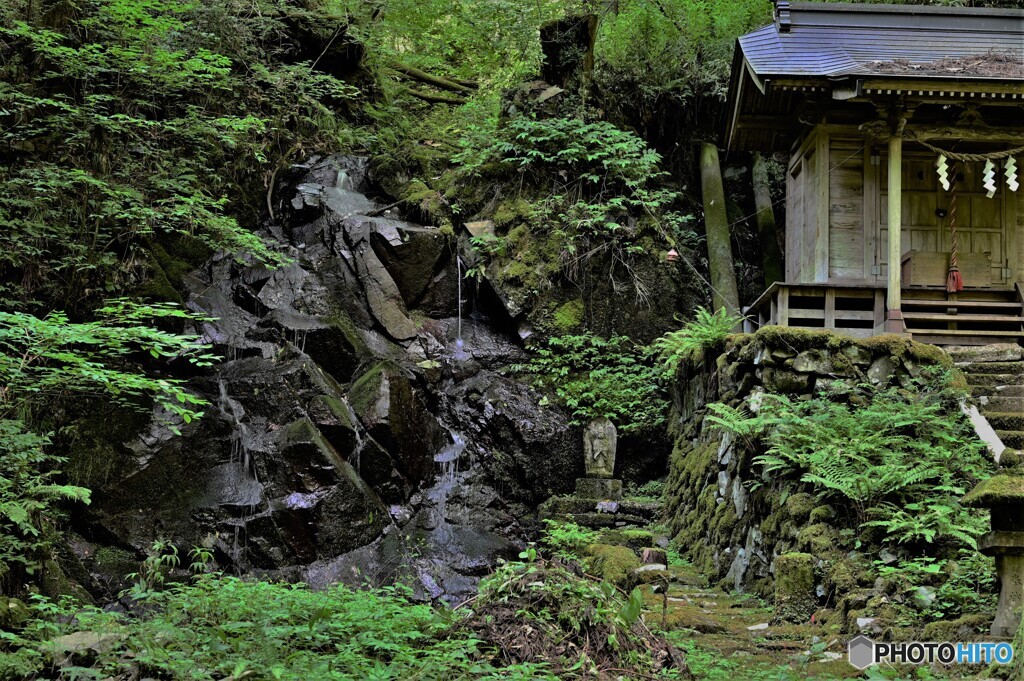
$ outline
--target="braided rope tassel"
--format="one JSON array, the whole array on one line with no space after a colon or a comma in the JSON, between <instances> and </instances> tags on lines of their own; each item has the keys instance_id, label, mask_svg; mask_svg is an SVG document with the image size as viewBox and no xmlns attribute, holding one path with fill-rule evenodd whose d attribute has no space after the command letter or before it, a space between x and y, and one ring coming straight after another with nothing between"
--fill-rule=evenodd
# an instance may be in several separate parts
<instances>
[{"instance_id":1,"label":"braided rope tassel","mask_svg":"<svg viewBox=\"0 0 1024 681\"><path fill-rule=\"evenodd\" d=\"M958 265L958 235L956 225L957 195L956 191L955 178L954 180L950 200L949 221L951 245L950 264L947 277L947 292L951 293L955 293L963 290L964 286L963 280Z\"/></svg>"}]
</instances>

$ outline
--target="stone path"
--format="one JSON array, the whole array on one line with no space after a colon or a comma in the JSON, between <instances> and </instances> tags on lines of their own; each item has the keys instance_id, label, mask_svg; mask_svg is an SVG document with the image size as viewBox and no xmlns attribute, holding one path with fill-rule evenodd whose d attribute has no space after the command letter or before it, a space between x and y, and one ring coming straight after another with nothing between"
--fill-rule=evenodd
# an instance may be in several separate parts
<instances>
[{"instance_id":1,"label":"stone path","mask_svg":"<svg viewBox=\"0 0 1024 681\"><path fill-rule=\"evenodd\" d=\"M644 619L653 626L660 626L663 618L671 640L686 652L691 670L697 679L740 681L777 681L793 679L833 679L856 678L862 676L846 662L844 640L823 626L810 622L803 624L773 624L771 606L750 595L729 593L705 587L692 567L672 565L669 569L671 580L667 592L656 593L645 588L645 598L648 608Z\"/></svg>"}]
</instances>

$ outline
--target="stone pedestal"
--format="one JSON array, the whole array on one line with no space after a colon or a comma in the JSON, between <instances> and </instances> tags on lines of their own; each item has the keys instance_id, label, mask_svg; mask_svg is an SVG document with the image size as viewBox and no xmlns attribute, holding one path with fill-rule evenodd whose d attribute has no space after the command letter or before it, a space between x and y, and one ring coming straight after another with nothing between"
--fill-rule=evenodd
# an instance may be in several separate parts
<instances>
[{"instance_id":1,"label":"stone pedestal","mask_svg":"<svg viewBox=\"0 0 1024 681\"><path fill-rule=\"evenodd\" d=\"M991 630L992 637L1011 638L1015 636L1020 626L1024 607L1024 473L1019 466L1004 473L1000 473L981 483L964 497L963 502L965 506L990 508L992 531L979 540L979 550L986 555L994 556L1000 585L1000 593L996 615Z\"/></svg>"},{"instance_id":2,"label":"stone pedestal","mask_svg":"<svg viewBox=\"0 0 1024 681\"><path fill-rule=\"evenodd\" d=\"M614 479L586 477L576 479L575 495L580 498L584 499L620 501L622 498L622 481Z\"/></svg>"}]
</instances>

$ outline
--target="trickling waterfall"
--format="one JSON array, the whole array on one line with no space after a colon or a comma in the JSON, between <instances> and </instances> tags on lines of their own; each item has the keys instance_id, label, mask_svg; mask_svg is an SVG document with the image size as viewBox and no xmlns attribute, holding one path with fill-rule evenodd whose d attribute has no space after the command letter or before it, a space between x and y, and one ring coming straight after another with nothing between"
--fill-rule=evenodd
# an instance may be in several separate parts
<instances>
[{"instance_id":1,"label":"trickling waterfall","mask_svg":"<svg viewBox=\"0 0 1024 681\"><path fill-rule=\"evenodd\" d=\"M248 433L243 418L244 410L239 403L228 395L226 383L220 378L218 384L218 406L221 412L230 419L233 426L231 434L231 450L229 460L231 505L239 509L239 516L232 521L233 533L231 556L236 565L241 563L247 549L247 535L242 534L246 525L256 513L256 509L261 499L262 486L258 479L251 454L246 443Z\"/></svg>"},{"instance_id":2,"label":"trickling waterfall","mask_svg":"<svg viewBox=\"0 0 1024 681\"><path fill-rule=\"evenodd\" d=\"M441 548L449 548L454 538L454 533L446 518L448 499L452 491L458 487L458 462L467 445L462 435L451 431L452 442L434 456L434 461L440 465L440 474L436 483L428 492L428 498L435 503L436 521L436 527L434 531L434 539Z\"/></svg>"},{"instance_id":3,"label":"trickling waterfall","mask_svg":"<svg viewBox=\"0 0 1024 681\"><path fill-rule=\"evenodd\" d=\"M458 302L457 315L458 320L457 325L457 335L455 343L455 349L454 358L457 360L463 360L467 358L464 348L464 343L462 335L463 300L462 283L462 265L460 256L456 255L457 275Z\"/></svg>"}]
</instances>

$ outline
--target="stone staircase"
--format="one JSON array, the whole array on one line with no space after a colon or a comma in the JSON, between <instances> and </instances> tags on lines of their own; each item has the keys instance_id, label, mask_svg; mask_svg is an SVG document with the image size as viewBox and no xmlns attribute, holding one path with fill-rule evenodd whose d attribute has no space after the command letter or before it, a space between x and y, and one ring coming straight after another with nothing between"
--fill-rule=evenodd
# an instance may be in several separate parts
<instances>
[{"instance_id":1,"label":"stone staircase","mask_svg":"<svg viewBox=\"0 0 1024 681\"><path fill-rule=\"evenodd\" d=\"M1009 449L1024 450L1024 347L1014 344L994 344L974 347L961 346L945 348L965 375L972 394L981 414L987 421L1003 444Z\"/></svg>"}]
</instances>

